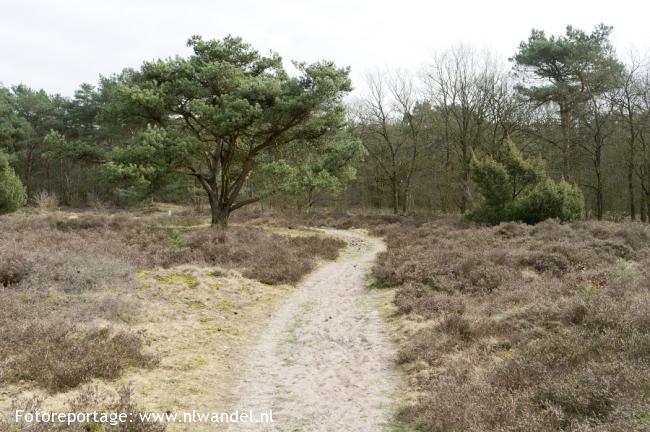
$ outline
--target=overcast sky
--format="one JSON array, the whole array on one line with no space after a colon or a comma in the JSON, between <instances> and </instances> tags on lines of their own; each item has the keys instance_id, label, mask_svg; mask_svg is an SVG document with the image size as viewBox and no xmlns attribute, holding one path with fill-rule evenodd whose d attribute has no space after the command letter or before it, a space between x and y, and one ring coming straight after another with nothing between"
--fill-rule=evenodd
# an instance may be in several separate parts
<instances>
[{"instance_id":1,"label":"overcast sky","mask_svg":"<svg viewBox=\"0 0 650 432\"><path fill-rule=\"evenodd\" d=\"M281 0L0 0L0 80L5 86L21 83L70 96L81 82L96 83L99 74L109 75L128 67L138 66L142 61L188 53L185 42L193 33L208 38L220 38L228 34L239 35L265 53L271 49L281 54L286 61L330 59L341 65L350 65L355 86L360 87L367 72L384 67L418 68L429 60L435 52L462 43L492 50L505 59L513 54L519 42L527 37L533 27L560 34L568 23L589 31L600 21L614 26L613 42L620 54L626 54L632 45L642 52L650 48L649 1L555 0L534 1L464 0Z\"/></svg>"}]
</instances>

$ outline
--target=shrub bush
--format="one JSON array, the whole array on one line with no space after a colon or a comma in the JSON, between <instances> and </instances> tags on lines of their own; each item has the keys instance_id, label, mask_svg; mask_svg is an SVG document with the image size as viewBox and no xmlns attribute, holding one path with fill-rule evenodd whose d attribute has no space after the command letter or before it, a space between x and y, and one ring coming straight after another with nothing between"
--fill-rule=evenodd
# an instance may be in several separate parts
<instances>
[{"instance_id":1,"label":"shrub bush","mask_svg":"<svg viewBox=\"0 0 650 432\"><path fill-rule=\"evenodd\" d=\"M520 223L506 223L496 227L465 226L442 219L417 226L397 225L383 227L388 250L379 256L374 275L399 286L394 299L397 314L409 314L399 320L403 343L396 358L408 376L409 390L415 395L400 412L399 419L407 423L408 430L485 432L490 431L579 432L648 431L647 402L650 386L650 298L647 294L650 281L650 228L639 223L584 222L560 223L553 219L531 226Z\"/></svg>"},{"instance_id":2,"label":"shrub bush","mask_svg":"<svg viewBox=\"0 0 650 432\"><path fill-rule=\"evenodd\" d=\"M512 142L507 141L498 156L498 160L488 156L481 160L471 158L470 173L482 197L481 203L466 215L471 219L478 222L496 225L504 221L519 221L534 224L547 219L556 218L562 221L572 221L582 217L584 210L584 197L579 188L563 180L556 182L550 179L542 162L535 159L526 160Z\"/></svg>"},{"instance_id":3,"label":"shrub bush","mask_svg":"<svg viewBox=\"0 0 650 432\"><path fill-rule=\"evenodd\" d=\"M126 367L147 367L157 364L157 359L144 352L144 341L140 335L124 331L112 333L107 329L84 330L69 323L48 321L13 327L12 335L4 335L1 339L3 347L0 351L0 382L4 384L23 381L30 381L52 391L59 391L73 388L94 378L116 379Z\"/></svg>"},{"instance_id":4,"label":"shrub bush","mask_svg":"<svg viewBox=\"0 0 650 432\"><path fill-rule=\"evenodd\" d=\"M31 263L24 254L14 249L0 249L0 286L5 287L5 288L18 283L28 275L31 265Z\"/></svg>"},{"instance_id":5,"label":"shrub bush","mask_svg":"<svg viewBox=\"0 0 650 432\"><path fill-rule=\"evenodd\" d=\"M25 205L27 200L27 196L25 188L19 178L15 173L6 160L0 154L0 214L10 213Z\"/></svg>"},{"instance_id":6,"label":"shrub bush","mask_svg":"<svg viewBox=\"0 0 650 432\"><path fill-rule=\"evenodd\" d=\"M525 195L520 199L515 201L513 207L512 219L524 222L530 224L535 224L547 219L555 218L565 221L573 221L581 218L584 211L584 198L582 193L576 185L572 185L565 181L555 182L549 179L546 179L535 187L531 192Z\"/></svg>"}]
</instances>

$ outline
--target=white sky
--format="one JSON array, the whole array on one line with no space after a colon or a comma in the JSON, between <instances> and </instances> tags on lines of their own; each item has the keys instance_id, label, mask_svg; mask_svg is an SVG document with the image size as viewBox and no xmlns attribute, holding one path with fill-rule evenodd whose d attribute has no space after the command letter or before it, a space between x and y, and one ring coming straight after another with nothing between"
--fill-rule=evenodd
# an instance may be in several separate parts
<instances>
[{"instance_id":1,"label":"white sky","mask_svg":"<svg viewBox=\"0 0 650 432\"><path fill-rule=\"evenodd\" d=\"M373 0L185 0L0 0L0 80L5 86L21 83L70 96L81 82L96 83L100 74L107 75L121 71L125 67L136 67L146 60L190 53L184 42L194 33L207 38L220 38L228 34L238 35L264 53L271 49L281 54L286 61L332 59L338 64L352 66L352 77L356 87L362 87L366 72L385 67L417 68L430 60L434 52L462 43L492 50L505 59L512 55L520 41L527 38L533 26L551 33L562 33L567 24L590 31L599 21L614 26L613 41L619 53L626 54L632 46L644 52L650 47L650 1L553 0L535 1L493 0Z\"/></svg>"}]
</instances>

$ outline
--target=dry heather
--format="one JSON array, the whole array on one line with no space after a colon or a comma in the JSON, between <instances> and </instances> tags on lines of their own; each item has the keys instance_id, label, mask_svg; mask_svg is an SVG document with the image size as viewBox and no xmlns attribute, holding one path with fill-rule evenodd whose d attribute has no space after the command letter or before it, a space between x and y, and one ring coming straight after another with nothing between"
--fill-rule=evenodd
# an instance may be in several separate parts
<instances>
[{"instance_id":1,"label":"dry heather","mask_svg":"<svg viewBox=\"0 0 650 432\"><path fill-rule=\"evenodd\" d=\"M533 226L509 223L490 228L473 226L459 219L446 219L433 222L392 224L375 229L387 238L388 250L373 269L379 285L399 287L394 300L401 316L418 322L399 354L418 398L401 412L401 418L421 431L648 431L650 427L650 227L632 223L580 222L567 225L549 221Z\"/></svg>"},{"instance_id":2,"label":"dry heather","mask_svg":"<svg viewBox=\"0 0 650 432\"><path fill-rule=\"evenodd\" d=\"M273 235L256 228L233 226L225 230L217 228L170 228L152 224L152 220L121 215L111 216L90 214L70 217L59 213L44 216L1 218L0 244L5 264L0 269L0 284L5 285L20 285L24 277L29 285L55 285L69 291L81 289L108 286L115 280L133 279L133 268L169 267L182 264L209 265L242 270L244 274L267 283L294 283L312 269L318 259L333 259L345 242L333 238L314 236L304 238Z\"/></svg>"},{"instance_id":3,"label":"dry heather","mask_svg":"<svg viewBox=\"0 0 650 432\"><path fill-rule=\"evenodd\" d=\"M142 279L136 275L139 270L188 264L240 271L245 276L270 284L294 283L312 269L320 259L334 259L345 242L320 236L292 237L269 234L258 228L234 227L227 230L204 228L167 228L159 224L164 218L92 214L71 215L52 213L41 215L0 216L0 386L34 385L52 392L65 391L97 378L112 381L128 369L154 367L160 359L150 354L148 335L134 330L134 324L142 319L148 298L141 295Z\"/></svg>"},{"instance_id":4,"label":"dry heather","mask_svg":"<svg viewBox=\"0 0 650 432\"><path fill-rule=\"evenodd\" d=\"M154 422L149 422L142 420L139 414L145 412L134 403L133 390L127 386L121 386L115 391L108 392L92 385L85 385L76 396L66 401L64 412L85 413L96 411L100 407L105 413L128 413L132 421L123 423L109 421L100 426L96 423L88 422L73 422L66 424L26 422L21 420L17 423L0 421L0 431L12 432L17 431L44 432L84 432L91 431L114 432L165 432L165 425ZM48 412L42 405L42 401L37 398L15 401L12 407L14 410L23 410L27 412Z\"/></svg>"},{"instance_id":5,"label":"dry heather","mask_svg":"<svg viewBox=\"0 0 650 432\"><path fill-rule=\"evenodd\" d=\"M318 227L327 227L339 229L347 229L356 228L371 229L395 223L420 223L425 220L426 216L412 216L406 217L397 215L363 211L350 211L346 212L334 211L318 211L307 213L293 212L271 209L263 209L253 206L233 214L234 221L243 222L250 225L267 226L280 226L292 228L301 226Z\"/></svg>"}]
</instances>

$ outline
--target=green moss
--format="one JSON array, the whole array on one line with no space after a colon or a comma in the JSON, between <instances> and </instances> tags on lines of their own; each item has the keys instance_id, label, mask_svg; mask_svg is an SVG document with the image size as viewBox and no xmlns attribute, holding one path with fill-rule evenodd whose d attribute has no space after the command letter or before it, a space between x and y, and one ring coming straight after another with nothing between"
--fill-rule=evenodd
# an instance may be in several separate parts
<instances>
[{"instance_id":1,"label":"green moss","mask_svg":"<svg viewBox=\"0 0 650 432\"><path fill-rule=\"evenodd\" d=\"M154 278L153 277L153 276L143 270L139 270L136 274L136 276L140 279L145 280Z\"/></svg>"},{"instance_id":2,"label":"green moss","mask_svg":"<svg viewBox=\"0 0 650 432\"><path fill-rule=\"evenodd\" d=\"M182 274L171 274L167 275L158 277L158 281L162 283L180 283L184 284L188 286L193 286L197 284L197 281L193 278L189 276Z\"/></svg>"},{"instance_id":3,"label":"green moss","mask_svg":"<svg viewBox=\"0 0 650 432\"><path fill-rule=\"evenodd\" d=\"M648 412L641 414L638 418L640 424L645 425L650 425L650 413Z\"/></svg>"},{"instance_id":4,"label":"green moss","mask_svg":"<svg viewBox=\"0 0 650 432\"><path fill-rule=\"evenodd\" d=\"M235 306L233 303L227 301L223 301L225 302L222 302L217 305L217 309L222 310L231 311L233 310Z\"/></svg>"}]
</instances>

